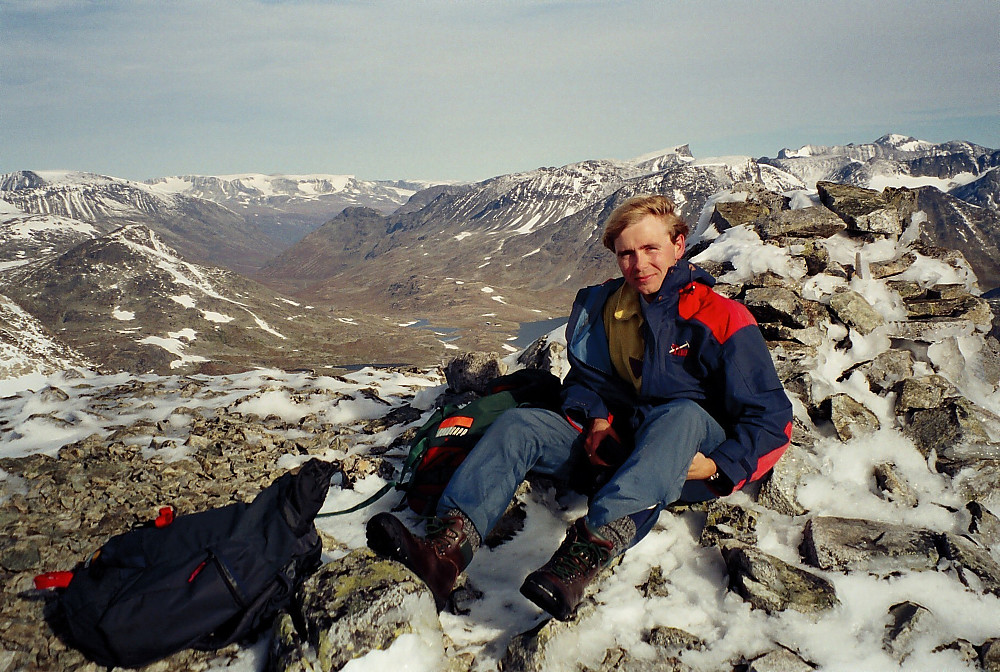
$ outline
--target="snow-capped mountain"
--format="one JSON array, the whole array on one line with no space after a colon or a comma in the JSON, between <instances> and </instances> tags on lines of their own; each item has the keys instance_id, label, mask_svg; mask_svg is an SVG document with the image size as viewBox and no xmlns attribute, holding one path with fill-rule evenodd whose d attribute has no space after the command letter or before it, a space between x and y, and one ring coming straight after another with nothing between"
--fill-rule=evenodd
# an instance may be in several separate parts
<instances>
[{"instance_id":1,"label":"snow-capped mountain","mask_svg":"<svg viewBox=\"0 0 1000 672\"><path fill-rule=\"evenodd\" d=\"M817 181L826 180L880 189L886 186L904 186L909 187L934 186L945 192L973 181L990 169L1000 165L1000 151L961 141L933 143L897 134L888 134L871 143L825 146L806 145L797 149L782 149L774 159L762 158L758 160L794 175L808 185L814 185Z\"/></svg>"},{"instance_id":2,"label":"snow-capped mountain","mask_svg":"<svg viewBox=\"0 0 1000 672\"><path fill-rule=\"evenodd\" d=\"M612 208L635 193L654 192L670 195L692 228L689 247L719 235L710 222L719 204L746 198L747 185L779 193L797 209L816 203L816 180L844 182L880 191L886 187L912 188L927 242L962 250L977 274L983 292L1000 286L1000 215L996 207L998 151L963 142L931 143L889 134L869 144L783 149L775 159L738 156L695 158L685 144L628 160L591 160L494 177L474 184L439 184L411 193L422 184L364 182L348 176L261 176L163 178L148 184L83 173L21 172L0 177L0 274L23 275L43 261L124 225L138 223L152 230L187 263L213 264L250 275L273 289L324 310L344 311L353 319L374 319L386 324L435 324L447 348L506 350L522 324L562 317L576 289L616 275L615 263L600 242L601 224ZM320 226L295 245L270 237ZM339 351L363 351L350 339L334 346ZM386 341L377 339L370 347L388 349ZM422 353L440 352L440 341ZM401 361L390 352L380 361ZM402 340L412 344L413 329Z\"/></svg>"},{"instance_id":3,"label":"snow-capped mountain","mask_svg":"<svg viewBox=\"0 0 1000 672\"><path fill-rule=\"evenodd\" d=\"M236 213L213 202L180 194L165 194L143 183L84 172L22 171L0 176L0 227L13 233L3 236L4 241L17 235L28 240L27 248L43 253L58 253L66 250L68 244L79 241L79 234L107 233L129 223L139 222L155 231L169 244L193 261L223 265L242 272L249 272L259 267L273 252L273 243ZM7 248L9 258L24 257Z\"/></svg>"},{"instance_id":4,"label":"snow-capped mountain","mask_svg":"<svg viewBox=\"0 0 1000 672\"><path fill-rule=\"evenodd\" d=\"M194 175L158 178L146 182L154 191L165 194L177 194L212 201L244 216L248 223L282 244L291 245L347 207L368 207L389 214L405 203L413 194L434 184L420 181L375 181L361 180L352 175L268 175L249 173L240 175L212 176Z\"/></svg>"},{"instance_id":5,"label":"snow-capped mountain","mask_svg":"<svg viewBox=\"0 0 1000 672\"><path fill-rule=\"evenodd\" d=\"M627 161L595 160L495 177L457 190L436 192L421 208L404 207L388 217L360 209L346 211L271 262L260 275L261 280L289 288L309 288L311 297L336 296L339 301L413 308L443 303L437 289L450 285L449 277L469 284L473 279L510 292L534 292L533 305L549 308L569 302L573 288L606 279L617 271L600 242L600 224L613 207L635 193L656 192L670 195L694 230L703 231L717 200L725 200L735 185L750 183L791 196L798 194L799 208L815 198L816 181L829 180L878 189L888 186L928 189L925 200L931 204L928 231L946 236L945 244L976 247L970 258L986 289L1000 283L1000 270L991 259L999 241L995 209L967 205L937 190L963 185L968 189L1000 162L1000 152L961 142L937 144L889 134L870 144L783 150L777 159L736 156L696 159L685 145ZM470 311L489 312L491 294L486 301L462 303Z\"/></svg>"}]
</instances>

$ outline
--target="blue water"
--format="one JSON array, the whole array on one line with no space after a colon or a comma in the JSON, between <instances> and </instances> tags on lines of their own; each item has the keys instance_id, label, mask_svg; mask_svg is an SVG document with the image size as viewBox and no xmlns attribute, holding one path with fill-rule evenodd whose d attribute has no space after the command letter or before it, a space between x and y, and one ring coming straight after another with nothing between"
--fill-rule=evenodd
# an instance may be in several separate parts
<instances>
[{"instance_id":1,"label":"blue water","mask_svg":"<svg viewBox=\"0 0 1000 672\"><path fill-rule=\"evenodd\" d=\"M568 317L560 317L531 322L521 323L519 329L518 335L515 340L510 342L514 347L523 348L529 345L539 337L552 331L561 325L565 325L568 321Z\"/></svg>"}]
</instances>

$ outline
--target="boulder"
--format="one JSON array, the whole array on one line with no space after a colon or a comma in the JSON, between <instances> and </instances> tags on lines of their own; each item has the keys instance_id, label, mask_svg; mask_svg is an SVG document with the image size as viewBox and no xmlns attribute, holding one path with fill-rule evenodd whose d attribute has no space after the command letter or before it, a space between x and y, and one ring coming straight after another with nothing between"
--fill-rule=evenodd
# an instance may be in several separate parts
<instances>
[{"instance_id":1,"label":"boulder","mask_svg":"<svg viewBox=\"0 0 1000 672\"><path fill-rule=\"evenodd\" d=\"M808 434L800 434L798 430L793 428L793 441L782 457L773 468L771 474L763 483L758 494L757 503L767 508L782 514L792 516L803 515L809 511L797 500L797 493L801 484L809 477L820 473L809 456L811 451L807 446L797 442L799 436L809 437L809 446L813 445ZM797 418L794 425L798 426L800 423Z\"/></svg>"},{"instance_id":2,"label":"boulder","mask_svg":"<svg viewBox=\"0 0 1000 672\"><path fill-rule=\"evenodd\" d=\"M982 592L988 592L1000 596L1000 565L991 556L988 548L981 546L971 539L967 537L950 533L946 533L941 536L941 547L943 555L953 562L959 572L959 576L963 583L972 587L980 587Z\"/></svg>"},{"instance_id":3,"label":"boulder","mask_svg":"<svg viewBox=\"0 0 1000 672\"><path fill-rule=\"evenodd\" d=\"M969 527L969 532L982 541L986 547L996 549L996 553L1000 553L1000 518L993 513L979 502L972 501L965 505L971 516Z\"/></svg>"},{"instance_id":4,"label":"boulder","mask_svg":"<svg viewBox=\"0 0 1000 672\"><path fill-rule=\"evenodd\" d=\"M742 597L754 607L770 613L791 609L805 613L811 613L826 610L839 604L834 587L827 579L789 564L754 547L736 542L725 542L721 548L728 570L731 589Z\"/></svg>"},{"instance_id":5,"label":"boulder","mask_svg":"<svg viewBox=\"0 0 1000 672\"><path fill-rule=\"evenodd\" d=\"M285 613L276 621L268 669L282 672L331 672L340 669L350 661L377 649L386 649L403 634L416 634L425 648L429 659L436 655L445 660L443 633L432 596L425 584L403 565L397 562L380 558L368 549L358 549L340 559L322 567L303 584L301 602L305 632L300 632L291 616Z\"/></svg>"},{"instance_id":6,"label":"boulder","mask_svg":"<svg viewBox=\"0 0 1000 672\"><path fill-rule=\"evenodd\" d=\"M721 232L736 226L750 223L759 218L770 213L771 209L765 205L743 201L723 202L716 203L712 214L709 223L715 226L716 230Z\"/></svg>"},{"instance_id":7,"label":"boulder","mask_svg":"<svg viewBox=\"0 0 1000 672\"><path fill-rule=\"evenodd\" d=\"M845 222L828 209L820 206L814 206L806 208L791 210L785 210L774 213L766 213L754 222L754 228L762 240L779 240L788 237L825 239L847 228Z\"/></svg>"},{"instance_id":8,"label":"boulder","mask_svg":"<svg viewBox=\"0 0 1000 672\"><path fill-rule=\"evenodd\" d=\"M877 393L884 392L900 381L905 380L913 376L914 355L908 350L892 348L881 353L873 359L846 370L841 378L846 379L853 370L860 370L867 379L872 390Z\"/></svg>"},{"instance_id":9,"label":"boulder","mask_svg":"<svg viewBox=\"0 0 1000 672\"><path fill-rule=\"evenodd\" d=\"M829 305L832 312L846 325L865 335L869 334L877 328L885 324L885 319L861 295L853 291L849 290L831 295Z\"/></svg>"},{"instance_id":10,"label":"boulder","mask_svg":"<svg viewBox=\"0 0 1000 672\"><path fill-rule=\"evenodd\" d=\"M916 256L911 252L907 252L896 258L883 261L869 263L869 272L872 279L881 279L902 273L916 261Z\"/></svg>"},{"instance_id":11,"label":"boulder","mask_svg":"<svg viewBox=\"0 0 1000 672\"><path fill-rule=\"evenodd\" d=\"M745 293L743 303L760 323L775 322L794 329L800 329L817 325L823 319L827 317L828 313L822 304L804 299L786 287L759 287L748 289Z\"/></svg>"},{"instance_id":12,"label":"boulder","mask_svg":"<svg viewBox=\"0 0 1000 672\"><path fill-rule=\"evenodd\" d=\"M899 237L912 211L908 212L900 207L902 199L895 193L888 199L884 193L851 185L820 181L816 185L822 203L844 221L850 230L863 233L893 236Z\"/></svg>"},{"instance_id":13,"label":"boulder","mask_svg":"<svg viewBox=\"0 0 1000 672\"><path fill-rule=\"evenodd\" d=\"M939 457L951 451L954 456L960 444L983 444L989 442L990 438L982 421L985 412L963 397L951 397L941 401L936 408L914 410L909 424L904 431L924 457L935 451Z\"/></svg>"},{"instance_id":14,"label":"boulder","mask_svg":"<svg viewBox=\"0 0 1000 672\"><path fill-rule=\"evenodd\" d=\"M480 395L485 395L488 391L488 383L493 379L506 373L507 366L496 353L469 352L461 355L452 360L445 366L444 371L449 389L456 393L460 393L470 391Z\"/></svg>"},{"instance_id":15,"label":"boulder","mask_svg":"<svg viewBox=\"0 0 1000 672\"><path fill-rule=\"evenodd\" d=\"M846 394L841 393L829 397L822 402L816 412L817 419L829 420L833 425L840 440L845 441L870 433L880 428L880 423L877 417L862 404Z\"/></svg>"},{"instance_id":16,"label":"boulder","mask_svg":"<svg viewBox=\"0 0 1000 672\"><path fill-rule=\"evenodd\" d=\"M938 408L944 398L953 396L956 392L955 388L942 376L935 374L914 378L906 378L893 385L892 390L896 394L895 411L896 415L903 415L913 410Z\"/></svg>"},{"instance_id":17,"label":"boulder","mask_svg":"<svg viewBox=\"0 0 1000 672\"><path fill-rule=\"evenodd\" d=\"M756 526L758 517L757 513L743 506L719 499L709 503L707 517L699 542L703 546L722 545L723 542L734 541L749 545L755 545L757 541Z\"/></svg>"},{"instance_id":18,"label":"boulder","mask_svg":"<svg viewBox=\"0 0 1000 672\"><path fill-rule=\"evenodd\" d=\"M800 549L805 560L810 565L827 570L858 570L881 574L905 570L934 570L941 557L937 545L937 535L927 530L917 529L903 525L865 520L823 516L811 519L806 525Z\"/></svg>"}]
</instances>

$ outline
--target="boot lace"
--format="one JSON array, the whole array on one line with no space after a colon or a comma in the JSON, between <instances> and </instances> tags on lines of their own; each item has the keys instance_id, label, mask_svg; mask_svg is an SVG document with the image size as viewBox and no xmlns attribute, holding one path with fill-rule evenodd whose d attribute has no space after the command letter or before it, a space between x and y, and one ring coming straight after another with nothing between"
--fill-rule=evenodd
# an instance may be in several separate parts
<instances>
[{"instance_id":1,"label":"boot lace","mask_svg":"<svg viewBox=\"0 0 1000 672\"><path fill-rule=\"evenodd\" d=\"M448 518L429 517L426 522L426 534L425 539L438 554L445 552L450 547L459 542L461 535L461 526L456 531L454 523L454 519Z\"/></svg>"},{"instance_id":2,"label":"boot lace","mask_svg":"<svg viewBox=\"0 0 1000 672\"><path fill-rule=\"evenodd\" d=\"M550 568L553 574L564 580L568 580L604 565L610 560L611 554L609 549L604 546L592 541L576 539L552 558Z\"/></svg>"}]
</instances>

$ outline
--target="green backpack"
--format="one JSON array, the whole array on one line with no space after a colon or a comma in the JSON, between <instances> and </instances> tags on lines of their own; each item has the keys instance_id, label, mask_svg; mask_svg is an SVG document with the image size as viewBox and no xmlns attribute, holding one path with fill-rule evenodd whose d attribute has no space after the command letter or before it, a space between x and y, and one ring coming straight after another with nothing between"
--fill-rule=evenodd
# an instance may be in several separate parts
<instances>
[{"instance_id":1,"label":"green backpack","mask_svg":"<svg viewBox=\"0 0 1000 672\"><path fill-rule=\"evenodd\" d=\"M516 407L539 407L559 411L561 383L558 377L547 371L532 369L524 369L494 379L486 386L490 394L463 405L448 405L437 409L411 439L409 452L401 471L399 479L388 483L374 495L348 510L319 514L320 517L352 512L368 506L394 488L404 493L404 500L409 507L421 515L431 515L448 481L488 428L503 412Z\"/></svg>"}]
</instances>

